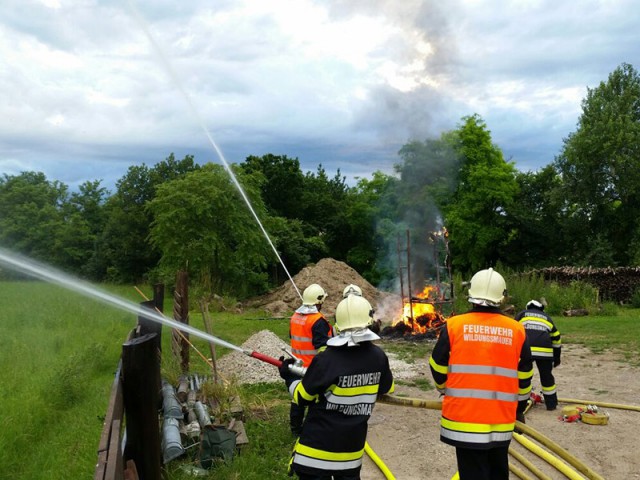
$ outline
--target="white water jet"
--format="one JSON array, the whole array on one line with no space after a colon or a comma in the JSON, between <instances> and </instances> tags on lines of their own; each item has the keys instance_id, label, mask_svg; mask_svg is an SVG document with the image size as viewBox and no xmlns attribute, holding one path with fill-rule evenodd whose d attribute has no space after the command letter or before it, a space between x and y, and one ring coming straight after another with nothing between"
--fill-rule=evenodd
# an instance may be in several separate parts
<instances>
[{"instance_id":1,"label":"white water jet","mask_svg":"<svg viewBox=\"0 0 640 480\"><path fill-rule=\"evenodd\" d=\"M9 252L4 249L0 248L0 264L5 264L13 270L24 273L28 275L60 286L67 289L98 300L104 303L146 318L161 324L186 332L210 342L238 351L245 353L242 348L213 336L188 325L178 322L158 313L99 289L87 282L81 281L51 267Z\"/></svg>"}]
</instances>

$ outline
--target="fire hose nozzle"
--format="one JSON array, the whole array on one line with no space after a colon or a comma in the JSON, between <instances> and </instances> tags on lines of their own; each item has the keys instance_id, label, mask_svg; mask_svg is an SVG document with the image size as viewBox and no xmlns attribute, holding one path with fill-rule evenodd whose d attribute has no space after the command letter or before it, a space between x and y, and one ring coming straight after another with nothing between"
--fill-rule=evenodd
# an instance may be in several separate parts
<instances>
[{"instance_id":1,"label":"fire hose nozzle","mask_svg":"<svg viewBox=\"0 0 640 480\"><path fill-rule=\"evenodd\" d=\"M297 361L295 364L289 365L289 370L294 374L300 377L304 377L305 373L306 375L307 368L302 366L301 360L299 365Z\"/></svg>"}]
</instances>

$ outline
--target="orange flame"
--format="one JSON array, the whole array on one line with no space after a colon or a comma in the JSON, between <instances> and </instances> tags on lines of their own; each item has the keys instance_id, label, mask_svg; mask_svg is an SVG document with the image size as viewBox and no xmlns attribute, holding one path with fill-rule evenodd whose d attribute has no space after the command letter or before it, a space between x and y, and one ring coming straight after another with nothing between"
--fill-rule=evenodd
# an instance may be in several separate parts
<instances>
[{"instance_id":1,"label":"orange flame","mask_svg":"<svg viewBox=\"0 0 640 480\"><path fill-rule=\"evenodd\" d=\"M393 326L403 323L410 328L412 334L423 334L430 330L434 330L444 323L444 319L441 314L437 312L433 303L429 303L430 297L435 294L435 287L427 286L413 298L411 303L408 302L404 303L403 310L399 319L393 322Z\"/></svg>"}]
</instances>

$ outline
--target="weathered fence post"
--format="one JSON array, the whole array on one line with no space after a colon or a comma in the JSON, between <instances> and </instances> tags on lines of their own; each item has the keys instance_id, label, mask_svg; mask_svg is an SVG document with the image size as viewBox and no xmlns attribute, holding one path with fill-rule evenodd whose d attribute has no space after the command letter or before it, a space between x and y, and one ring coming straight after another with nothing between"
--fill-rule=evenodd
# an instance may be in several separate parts
<instances>
[{"instance_id":1,"label":"weathered fence post","mask_svg":"<svg viewBox=\"0 0 640 480\"><path fill-rule=\"evenodd\" d=\"M158 387L160 383L160 366L157 348L157 336L155 332L131 339L123 344L122 363L123 396L126 424L126 443L124 453L124 460L134 460L140 480L156 480L161 478L161 448L158 415L158 409L160 394Z\"/></svg>"},{"instance_id":2,"label":"weathered fence post","mask_svg":"<svg viewBox=\"0 0 640 480\"><path fill-rule=\"evenodd\" d=\"M174 294L174 303L173 316L175 321L189 325L188 275L186 271L181 271L177 273L176 284ZM183 373L189 373L189 333L174 329L172 337L172 346L174 354L180 358L181 369Z\"/></svg>"},{"instance_id":3,"label":"weathered fence post","mask_svg":"<svg viewBox=\"0 0 640 480\"><path fill-rule=\"evenodd\" d=\"M164 306L164 301L165 287L163 283L153 284L153 299L155 308L160 312L164 311L163 304Z\"/></svg>"}]
</instances>

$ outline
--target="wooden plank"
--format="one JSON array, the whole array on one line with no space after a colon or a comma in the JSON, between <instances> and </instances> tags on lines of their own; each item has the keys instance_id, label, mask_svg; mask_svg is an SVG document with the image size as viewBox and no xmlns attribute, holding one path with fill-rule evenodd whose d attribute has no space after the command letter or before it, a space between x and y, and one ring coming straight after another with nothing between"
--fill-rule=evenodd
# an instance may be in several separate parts
<instances>
[{"instance_id":1,"label":"wooden plank","mask_svg":"<svg viewBox=\"0 0 640 480\"><path fill-rule=\"evenodd\" d=\"M240 420L235 420L232 425L231 423L229 429L236 432L236 444L239 448L244 446L248 444L249 442L243 422Z\"/></svg>"},{"instance_id":2,"label":"wooden plank","mask_svg":"<svg viewBox=\"0 0 640 480\"><path fill-rule=\"evenodd\" d=\"M105 480L124 480L124 473L122 453L120 446L121 420L115 419L112 424L111 433L111 438L108 451L108 461L105 473Z\"/></svg>"},{"instance_id":3,"label":"wooden plank","mask_svg":"<svg viewBox=\"0 0 640 480\"><path fill-rule=\"evenodd\" d=\"M122 393L121 372L122 362L120 359L116 372L113 384L111 390L101 436L98 447L98 459L94 476L94 480L104 480L107 462L109 461L108 454L108 450L112 435L112 424L114 419L122 420L123 416L123 400Z\"/></svg>"}]
</instances>

